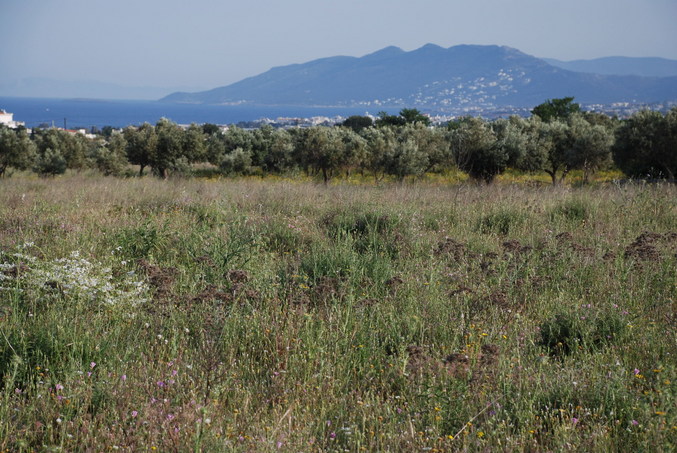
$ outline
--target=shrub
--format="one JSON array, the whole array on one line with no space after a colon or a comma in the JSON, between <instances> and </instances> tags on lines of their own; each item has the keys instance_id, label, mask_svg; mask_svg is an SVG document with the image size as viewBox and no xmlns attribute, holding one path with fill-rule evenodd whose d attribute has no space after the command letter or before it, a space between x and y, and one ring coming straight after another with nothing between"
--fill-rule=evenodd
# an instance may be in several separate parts
<instances>
[{"instance_id":1,"label":"shrub","mask_svg":"<svg viewBox=\"0 0 677 453\"><path fill-rule=\"evenodd\" d=\"M561 217L569 221L576 222L580 222L586 220L588 220L591 214L589 205L581 199L570 199L558 204L551 212L551 220Z\"/></svg>"},{"instance_id":2,"label":"shrub","mask_svg":"<svg viewBox=\"0 0 677 453\"><path fill-rule=\"evenodd\" d=\"M578 317L572 314L564 313L557 314L554 318L543 322L540 326L540 337L539 345L547 349L551 355L560 356L568 355L577 350L593 351L601 349L620 340L625 329L626 323L616 312L587 313L590 316L582 316Z\"/></svg>"},{"instance_id":3,"label":"shrub","mask_svg":"<svg viewBox=\"0 0 677 453\"><path fill-rule=\"evenodd\" d=\"M34 167L35 172L42 176L54 176L65 173L67 166L67 161L59 151L48 148L45 153L39 156Z\"/></svg>"},{"instance_id":4,"label":"shrub","mask_svg":"<svg viewBox=\"0 0 677 453\"><path fill-rule=\"evenodd\" d=\"M494 233L503 235L507 235L517 227L523 223L525 219L525 215L519 211L504 209L484 216L479 219L476 229L481 233Z\"/></svg>"}]
</instances>

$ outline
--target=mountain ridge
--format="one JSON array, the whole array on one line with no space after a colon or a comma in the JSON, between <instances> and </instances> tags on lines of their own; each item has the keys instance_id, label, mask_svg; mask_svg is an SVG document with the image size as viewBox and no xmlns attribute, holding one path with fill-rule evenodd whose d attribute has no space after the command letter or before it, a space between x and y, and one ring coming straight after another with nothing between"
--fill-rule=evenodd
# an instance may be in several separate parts
<instances>
[{"instance_id":1,"label":"mountain ridge","mask_svg":"<svg viewBox=\"0 0 677 453\"><path fill-rule=\"evenodd\" d=\"M583 72L600 74L605 75L633 75L651 77L668 77L677 76L677 60L673 60L657 57L634 57L610 56L592 59L582 59L567 61L548 58L543 58L543 60L554 66L577 72Z\"/></svg>"},{"instance_id":2,"label":"mountain ridge","mask_svg":"<svg viewBox=\"0 0 677 453\"><path fill-rule=\"evenodd\" d=\"M165 97L160 101L215 104L305 105L386 107L407 106L440 111L462 108L530 107L550 98L573 96L581 103L646 102L657 102L677 99L677 76L660 78L631 75L608 75L577 72L564 69L510 47L493 45L461 45L444 48L431 43L408 52L392 45L360 57L340 56L321 58L304 63L275 67L261 74L246 78L233 84L195 93L178 92Z\"/></svg>"}]
</instances>

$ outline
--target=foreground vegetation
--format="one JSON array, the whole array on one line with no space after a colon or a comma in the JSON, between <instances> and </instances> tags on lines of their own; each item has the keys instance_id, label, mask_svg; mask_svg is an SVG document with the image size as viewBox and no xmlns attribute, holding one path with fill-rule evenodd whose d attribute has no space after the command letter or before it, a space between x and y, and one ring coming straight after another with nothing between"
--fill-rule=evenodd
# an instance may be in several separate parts
<instances>
[{"instance_id":1,"label":"foreground vegetation","mask_svg":"<svg viewBox=\"0 0 677 453\"><path fill-rule=\"evenodd\" d=\"M137 165L140 177L148 170L160 177L192 175L208 166L212 175L237 176L243 175L311 177L329 183L331 179L352 174L368 175L378 181L391 178L401 181L418 179L429 173L441 174L459 170L476 180L490 183L509 169L549 176L553 185L563 183L570 172L581 171L586 182L597 172L617 168L631 179L675 181L677 170L677 107L664 114L654 111L642 111L623 121L598 113L581 111L571 97L546 101L534 109L530 118L511 117L487 121L481 118L460 118L443 125L431 128L429 118L414 109L403 109L398 117L384 113L374 123L370 117L353 116L338 126L283 129L276 129L268 125L251 131L232 126L224 130L213 124L181 126L162 118L155 126L147 124L118 131L108 127L92 140L79 133L55 129L13 130L0 127L0 178L17 170L31 169L44 177L62 174L68 170L95 169L105 175L130 176L129 165Z\"/></svg>"},{"instance_id":2,"label":"foreground vegetation","mask_svg":"<svg viewBox=\"0 0 677 453\"><path fill-rule=\"evenodd\" d=\"M536 451L674 451L677 432L675 409L677 190L674 185L533 188L508 184L436 186L430 184L361 186L242 180L227 181L91 178L76 175L50 180L17 175L0 183L0 451Z\"/></svg>"}]
</instances>

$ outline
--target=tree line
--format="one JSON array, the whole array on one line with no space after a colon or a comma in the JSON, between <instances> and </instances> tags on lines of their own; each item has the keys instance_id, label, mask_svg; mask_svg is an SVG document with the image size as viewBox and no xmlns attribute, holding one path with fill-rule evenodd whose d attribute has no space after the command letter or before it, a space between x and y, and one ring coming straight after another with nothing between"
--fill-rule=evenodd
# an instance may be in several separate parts
<instances>
[{"instance_id":1,"label":"tree line","mask_svg":"<svg viewBox=\"0 0 677 453\"><path fill-rule=\"evenodd\" d=\"M677 170L677 107L665 114L654 111L640 111L624 121L598 113L582 112L572 98L549 100L536 107L529 118L514 116L489 121L476 117L465 117L454 120L443 126L431 127L428 118L415 109L403 109L399 115L380 114L376 121L364 116L352 116L338 126L289 129L276 129L268 125L251 131L232 126L225 131L212 124L192 125L185 129L166 119L118 131L107 130L97 140L56 129L34 129L30 135L26 129L0 128L0 176L7 176L14 170L32 170L41 175L58 175L69 169L79 170L95 168L105 175L129 175L130 164L138 166L138 175L149 173L164 178L172 174L189 174L196 164L206 164L224 176L245 175L288 174L300 171L328 182L336 176L358 172L379 181L388 176L401 181L428 173L458 168L476 180L490 183L508 168L549 175L553 184L560 184L572 170L581 170L586 181L598 170L615 166L631 178L675 180Z\"/></svg>"}]
</instances>

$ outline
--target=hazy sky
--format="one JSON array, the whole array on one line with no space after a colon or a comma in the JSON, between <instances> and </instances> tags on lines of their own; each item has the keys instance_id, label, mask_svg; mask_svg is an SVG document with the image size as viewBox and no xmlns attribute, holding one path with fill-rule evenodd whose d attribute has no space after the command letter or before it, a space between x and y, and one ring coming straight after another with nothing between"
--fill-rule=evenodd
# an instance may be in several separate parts
<instances>
[{"instance_id":1,"label":"hazy sky","mask_svg":"<svg viewBox=\"0 0 677 453\"><path fill-rule=\"evenodd\" d=\"M316 58L339 55L361 56L390 45L412 50L430 42L446 47L461 44L499 44L514 47L532 55L566 60L618 55L629 56L656 56L677 59L677 0L278 0L0 0L0 66L3 78L46 77L65 80L95 80L133 86L187 86L208 88L225 85L281 65L305 62Z\"/></svg>"}]
</instances>

